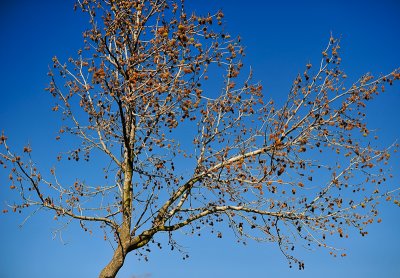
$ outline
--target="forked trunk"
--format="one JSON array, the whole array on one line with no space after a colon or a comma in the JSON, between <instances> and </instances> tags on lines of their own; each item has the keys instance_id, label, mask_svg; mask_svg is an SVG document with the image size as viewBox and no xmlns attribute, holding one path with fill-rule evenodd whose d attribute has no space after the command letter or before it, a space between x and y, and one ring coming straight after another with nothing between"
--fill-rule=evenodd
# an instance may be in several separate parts
<instances>
[{"instance_id":1,"label":"forked trunk","mask_svg":"<svg viewBox=\"0 0 400 278\"><path fill-rule=\"evenodd\" d=\"M101 272L99 276L99 278L112 278L116 277L117 274L121 267L123 266L126 254L126 252L123 252L122 246L118 246L118 247L115 251L113 256L111 260L107 265Z\"/></svg>"}]
</instances>

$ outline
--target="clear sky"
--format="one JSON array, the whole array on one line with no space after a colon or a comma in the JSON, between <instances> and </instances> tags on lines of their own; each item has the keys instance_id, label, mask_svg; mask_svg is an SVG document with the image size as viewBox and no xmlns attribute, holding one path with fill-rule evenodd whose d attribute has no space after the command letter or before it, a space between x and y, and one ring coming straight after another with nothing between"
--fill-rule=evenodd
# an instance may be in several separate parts
<instances>
[{"instance_id":1,"label":"clear sky","mask_svg":"<svg viewBox=\"0 0 400 278\"><path fill-rule=\"evenodd\" d=\"M365 1L316 1L206 0L188 1L189 7L201 13L223 9L227 30L233 35L240 35L246 48L245 66L252 66L256 80L262 80L264 91L278 102L284 100L296 74L302 71L306 62L318 63L321 51L328 41L331 31L335 37L341 37L343 66L349 77L355 79L360 75L369 71L376 75L389 72L400 65L400 2L396 0ZM42 167L52 167L58 146L54 143L59 120L51 111L52 99L44 90L49 80L46 75L52 56L56 55L62 60L75 53L82 45L81 33L86 27L86 19L79 13L73 13L73 1L38 0L0 1L0 82L0 130L5 130L14 148L22 150L22 146L29 142L33 148L35 157ZM177 252L165 249L152 251L149 262L138 261L134 254L130 254L126 263L120 274L119 278L143 277L160 278L169 277L180 278L219 277L224 278L255 277L400 277L400 208L384 203L381 207L383 223L370 226L368 236L363 238L357 234L351 234L349 240L335 240L335 246L346 248L347 258L333 258L323 249L300 252L306 264L304 270L289 269L286 261L276 245L249 242L248 246L238 245L229 233L222 239L207 237L182 237L181 243L189 253L191 259L183 261ZM48 214L39 213L19 228L27 214L0 214L0 278L37 277L95 277L112 255L111 247L102 240L102 232L91 236L82 232L76 225L72 225L53 240L52 233L57 226ZM383 145L387 145L400 138L399 112L400 88L398 84L375 100L368 109L370 127L378 130ZM1 171L0 176L0 208L13 198L8 189L7 172ZM398 155L392 160L395 177L393 182L400 186L400 164ZM73 175L73 168L69 168L59 175Z\"/></svg>"}]
</instances>

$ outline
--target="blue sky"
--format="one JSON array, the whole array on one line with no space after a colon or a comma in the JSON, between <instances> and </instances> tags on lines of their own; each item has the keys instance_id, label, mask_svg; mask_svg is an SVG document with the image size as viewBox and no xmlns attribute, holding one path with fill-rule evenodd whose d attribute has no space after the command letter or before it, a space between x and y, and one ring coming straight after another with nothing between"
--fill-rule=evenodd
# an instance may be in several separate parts
<instances>
[{"instance_id":1,"label":"blue sky","mask_svg":"<svg viewBox=\"0 0 400 278\"><path fill-rule=\"evenodd\" d=\"M328 41L331 32L342 39L341 50L344 68L350 78L356 79L359 75L369 71L376 75L389 72L400 65L400 1L282 1L240 0L198 1L188 1L190 8L199 12L216 11L222 7L225 14L226 28L233 35L240 35L246 48L245 66L253 66L255 80L260 80L264 87L264 92L278 102L284 100L292 82L297 73L303 70L306 63L317 63L321 52ZM61 59L73 55L82 45L81 32L85 29L86 19L72 10L73 1L21 1L0 2L0 55L1 59L0 76L1 83L0 96L0 129L5 130L13 146L20 149L28 142L32 145L35 157L42 167L50 167L55 161L58 146L54 142L59 120L51 111L52 99L44 90L49 80L46 75L52 56L56 55ZM125 278L149 274L151 278L172 277L227 277L231 278L248 277L352 277L400 277L399 237L400 223L399 208L385 203L381 207L383 223L369 227L369 235L364 238L352 233L349 240L335 240L336 246L345 248L348 256L340 259L329 256L326 250L301 251L306 264L305 271L290 269L276 245L249 242L248 246L238 245L229 233L222 239L207 237L182 237L181 243L189 253L191 259L183 261L180 254L165 249L152 251L149 262L138 261L132 253L118 277ZM28 221L22 228L18 226L28 214L0 214L0 244L1 248L0 277L95 277L112 255L112 251L108 244L102 240L102 232L91 236L83 232L75 225L70 225L62 234L62 240L58 237L52 239L52 231L57 227L48 214L40 213ZM399 114L400 88L398 84L374 101L368 109L370 127L378 130L382 144L387 145L400 138ZM8 192L7 173L3 170L0 174L0 196L1 208L14 197ZM398 155L393 158L394 183L400 186L400 164ZM59 175L72 175L69 168Z\"/></svg>"}]
</instances>

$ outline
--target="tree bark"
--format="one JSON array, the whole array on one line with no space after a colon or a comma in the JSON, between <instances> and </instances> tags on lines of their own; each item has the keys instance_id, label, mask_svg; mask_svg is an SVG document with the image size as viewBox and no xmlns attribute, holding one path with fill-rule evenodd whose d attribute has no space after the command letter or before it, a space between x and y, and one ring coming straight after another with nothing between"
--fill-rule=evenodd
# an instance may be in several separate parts
<instances>
[{"instance_id":1,"label":"tree bark","mask_svg":"<svg viewBox=\"0 0 400 278\"><path fill-rule=\"evenodd\" d=\"M107 265L108 266L104 267L99 276L99 278L115 278L118 272L121 268L123 266L126 254L127 254L125 249L124 251L121 245L119 245L117 249L115 251L113 256L111 260Z\"/></svg>"}]
</instances>

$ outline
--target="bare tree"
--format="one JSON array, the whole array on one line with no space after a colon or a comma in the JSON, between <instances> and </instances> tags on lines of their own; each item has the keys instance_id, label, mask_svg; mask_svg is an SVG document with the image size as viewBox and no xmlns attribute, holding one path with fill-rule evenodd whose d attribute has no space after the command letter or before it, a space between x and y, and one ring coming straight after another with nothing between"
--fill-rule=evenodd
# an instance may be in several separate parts
<instances>
[{"instance_id":1,"label":"bare tree","mask_svg":"<svg viewBox=\"0 0 400 278\"><path fill-rule=\"evenodd\" d=\"M10 149L5 134L1 136L1 163L10 171L11 189L20 192L20 203L12 204L12 210L35 207L55 212L55 219L78 220L85 231L90 223L96 222L115 239L116 248L112 259L98 277L115 277L130 251L145 252L149 245L158 244L153 237L160 232L168 235L170 246L175 247L174 232L181 229L192 235L204 226L222 238L219 222L227 222L239 239L275 242L289 261L303 268L304 263L293 256L294 242L298 241L335 250L325 240L334 233L346 238L349 229L357 229L364 236L364 226L373 222L378 213L376 205L383 196L389 201L395 189L385 188L384 183L390 176L387 165L392 147L379 149L366 125L364 108L385 86L400 78L399 70L377 77L365 74L353 83L346 81L347 75L340 69L339 41L331 37L318 66L307 64L304 72L296 77L284 104L280 108L264 96L261 84L252 82L251 72L246 79L241 75L243 50L239 40L220 30L223 12L202 16L186 14L183 1L157 0L79 0L76 7L89 15L91 28L84 33L85 48L78 51L77 57L64 63L54 58L50 84L47 89L57 102L52 110L62 113L63 124L59 136L72 135L80 140L80 146L57 159L90 160L90 155L95 155L97 161L104 162L104 185L95 186L79 180L71 184L62 184L53 167L48 175L38 169L32 159L30 146L24 147L24 154L20 156ZM222 72L220 89L207 85L210 76L216 76Z\"/></svg>"}]
</instances>

